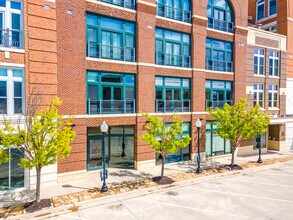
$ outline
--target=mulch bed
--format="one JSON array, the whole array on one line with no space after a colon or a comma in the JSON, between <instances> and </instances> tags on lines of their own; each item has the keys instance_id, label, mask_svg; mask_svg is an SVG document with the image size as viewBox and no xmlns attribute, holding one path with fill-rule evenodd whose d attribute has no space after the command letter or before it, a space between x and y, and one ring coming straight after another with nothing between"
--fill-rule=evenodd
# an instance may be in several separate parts
<instances>
[{"instance_id":1,"label":"mulch bed","mask_svg":"<svg viewBox=\"0 0 293 220\"><path fill-rule=\"evenodd\" d=\"M34 202L25 203L23 207L24 207L24 208L27 213L31 213L42 209L47 208L52 206L51 201L50 199L43 199L39 202L38 203L34 201Z\"/></svg>"},{"instance_id":2,"label":"mulch bed","mask_svg":"<svg viewBox=\"0 0 293 220\"><path fill-rule=\"evenodd\" d=\"M171 178L167 176L162 176L164 177L158 176L157 177L153 177L152 180L159 185L165 185L174 183L175 181Z\"/></svg>"},{"instance_id":3,"label":"mulch bed","mask_svg":"<svg viewBox=\"0 0 293 220\"><path fill-rule=\"evenodd\" d=\"M161 185L167 185L166 187L172 186L171 184L175 182L197 178L204 176L208 176L216 174L231 172L229 167L222 165L204 169L202 173L198 174L195 170L182 173L173 174L168 176L160 177L146 178L133 181L127 181L120 183L112 185L107 193L101 193L99 188L95 188L93 189L56 197L49 199L45 199L38 203L33 202L15 206L0 208L0 218L11 216L19 215L24 213L24 210L29 213L34 212L41 209L47 208L52 206L57 207L65 205L73 204L76 202L84 201L92 199L99 198L107 196L146 188ZM285 162L293 160L293 156L290 156L282 158L266 159L260 164L255 161L252 161L240 164L235 167L234 166L232 171L247 169L260 166L268 165Z\"/></svg>"}]
</instances>

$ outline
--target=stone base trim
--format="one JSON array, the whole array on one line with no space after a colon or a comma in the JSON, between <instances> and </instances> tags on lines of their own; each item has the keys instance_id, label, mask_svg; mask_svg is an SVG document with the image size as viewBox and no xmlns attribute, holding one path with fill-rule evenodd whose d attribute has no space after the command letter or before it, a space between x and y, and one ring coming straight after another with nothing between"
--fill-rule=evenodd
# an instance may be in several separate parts
<instances>
[{"instance_id":1,"label":"stone base trim","mask_svg":"<svg viewBox=\"0 0 293 220\"><path fill-rule=\"evenodd\" d=\"M71 172L61 173L57 175L57 181L58 185L60 183L64 183L77 180L81 180L81 179L85 178L88 172L86 170L82 170L80 171L75 171Z\"/></svg>"},{"instance_id":2,"label":"stone base trim","mask_svg":"<svg viewBox=\"0 0 293 220\"><path fill-rule=\"evenodd\" d=\"M191 162L194 163L192 162L197 163L197 156L198 154L197 153L193 153L192 155L191 153ZM201 162L205 162L207 158L206 157L206 153L205 152L201 152L200 154L201 158Z\"/></svg>"},{"instance_id":3,"label":"stone base trim","mask_svg":"<svg viewBox=\"0 0 293 220\"><path fill-rule=\"evenodd\" d=\"M268 143L268 150L280 151L284 151L286 148L286 141L275 141L269 140Z\"/></svg>"},{"instance_id":4,"label":"stone base trim","mask_svg":"<svg viewBox=\"0 0 293 220\"><path fill-rule=\"evenodd\" d=\"M251 156L259 154L258 153L258 149L257 149L252 145L248 145L250 146L242 146L237 149L236 155L239 157ZM262 148L262 153L266 153L267 152L267 148Z\"/></svg>"},{"instance_id":5,"label":"stone base trim","mask_svg":"<svg viewBox=\"0 0 293 220\"><path fill-rule=\"evenodd\" d=\"M141 161L135 161L135 169L140 171L141 170L149 169L150 168L154 168L156 166L155 159L151 160Z\"/></svg>"}]
</instances>

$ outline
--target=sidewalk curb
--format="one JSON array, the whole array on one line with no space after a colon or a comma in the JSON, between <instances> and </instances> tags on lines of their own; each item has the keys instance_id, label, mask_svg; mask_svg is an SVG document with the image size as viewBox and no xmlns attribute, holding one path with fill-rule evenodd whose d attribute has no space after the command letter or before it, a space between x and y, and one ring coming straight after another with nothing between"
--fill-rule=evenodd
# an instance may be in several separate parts
<instances>
[{"instance_id":1,"label":"sidewalk curb","mask_svg":"<svg viewBox=\"0 0 293 220\"><path fill-rule=\"evenodd\" d=\"M115 194L116 195L109 195L104 197L83 201L57 207L51 207L47 209L32 213L15 216L8 217L8 219L21 219L25 216L25 219L46 219L55 216L57 212L59 216L62 215L71 213L73 212L68 209L74 206L80 206L79 210L82 210L96 206L104 205L119 201L121 202L133 198L153 194L170 190L171 189L176 189L188 186L192 184L200 184L206 182L212 181L216 179L223 179L233 175L241 175L246 173L257 172L270 169L279 166L284 165L290 161L283 162L272 164L256 167L249 168L241 170L237 170L223 173L219 173L207 176L203 176L186 180L175 182L171 184L165 185L159 185L137 190ZM82 207L83 204L88 204ZM35 217L39 215L41 217ZM54 210L54 212L51 211Z\"/></svg>"}]
</instances>

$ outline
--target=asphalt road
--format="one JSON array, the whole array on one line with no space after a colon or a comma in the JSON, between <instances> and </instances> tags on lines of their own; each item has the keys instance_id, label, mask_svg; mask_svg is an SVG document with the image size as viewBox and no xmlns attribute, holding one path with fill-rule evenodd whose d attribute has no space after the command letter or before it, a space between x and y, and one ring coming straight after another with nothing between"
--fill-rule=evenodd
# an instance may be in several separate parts
<instances>
[{"instance_id":1,"label":"asphalt road","mask_svg":"<svg viewBox=\"0 0 293 220\"><path fill-rule=\"evenodd\" d=\"M284 165L277 165L272 168L221 177L215 177L195 179L191 182L182 183L174 187L166 187L157 191L148 189L136 192L128 193L79 204L80 208L77 212L73 212L66 210L59 210L42 217L40 216L36 219L71 220L75 219L88 220L105 219L126 220L139 219L146 220L196 219L214 219L218 220L223 219L274 219L278 220L283 219L293 220L293 162L289 162Z\"/></svg>"}]
</instances>

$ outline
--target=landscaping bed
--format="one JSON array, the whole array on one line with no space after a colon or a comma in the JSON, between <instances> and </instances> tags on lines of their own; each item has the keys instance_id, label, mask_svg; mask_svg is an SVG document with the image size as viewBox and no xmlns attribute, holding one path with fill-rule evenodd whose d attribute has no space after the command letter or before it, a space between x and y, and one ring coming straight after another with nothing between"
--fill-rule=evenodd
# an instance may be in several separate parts
<instances>
[{"instance_id":1,"label":"landscaping bed","mask_svg":"<svg viewBox=\"0 0 293 220\"><path fill-rule=\"evenodd\" d=\"M99 188L96 188L89 190L69 194L51 198L51 199L42 200L42 204L32 203L27 203L22 205L18 205L9 207L0 208L0 218L4 218L10 216L14 216L26 213L27 212L32 212L48 207L57 207L72 204L75 206L75 203L88 200L126 192L147 188L159 185L169 185L175 182L197 178L204 176L208 176L216 174L223 173L231 172L232 171L223 165L204 169L201 174L196 173L196 170L182 173L174 174L167 176L162 179L160 177L146 178L133 181L127 181L117 184L112 184L107 193L101 193ZM253 161L239 164L238 168L245 169L261 166L268 165L285 162L293 160L293 156L288 156L290 157L267 159L260 164Z\"/></svg>"}]
</instances>

